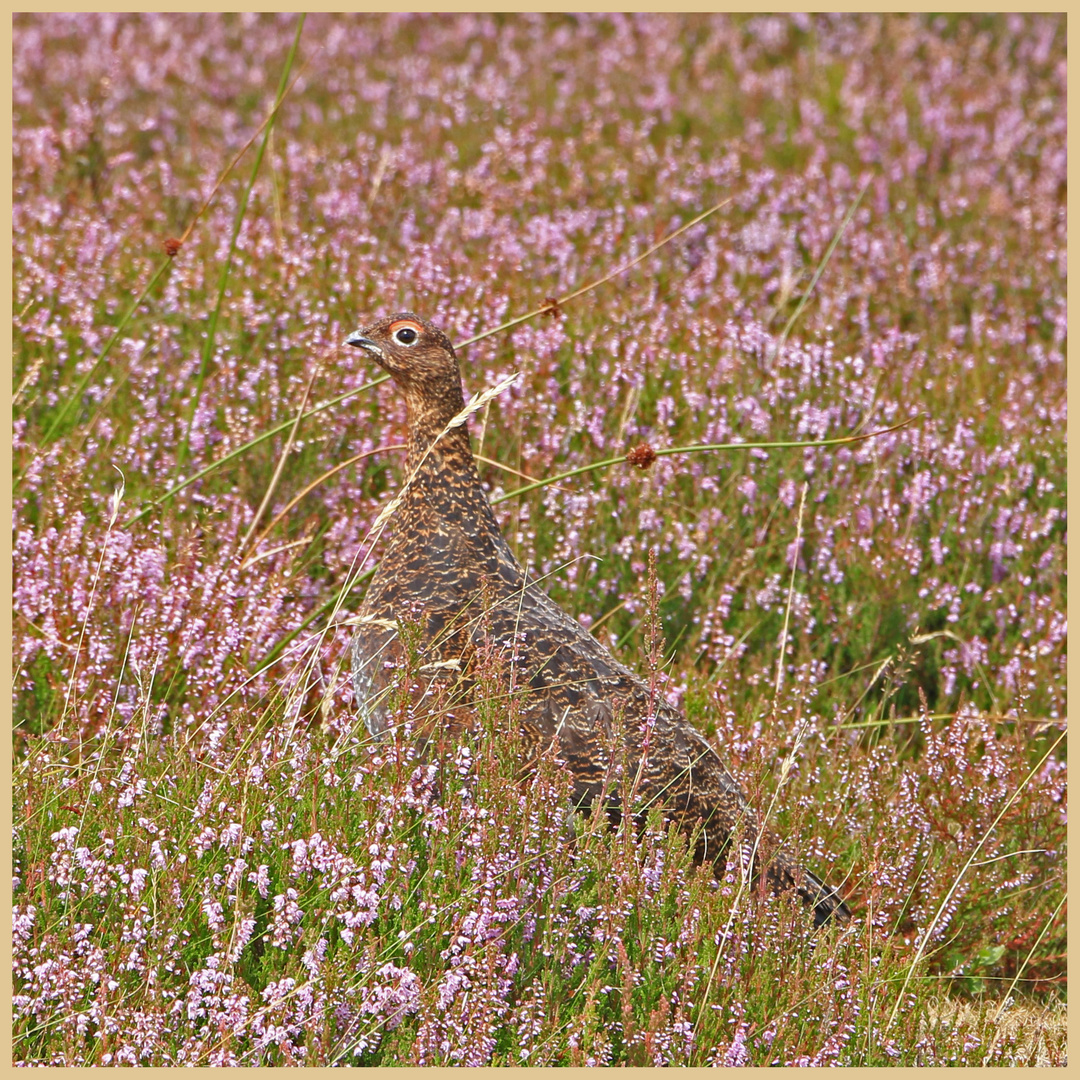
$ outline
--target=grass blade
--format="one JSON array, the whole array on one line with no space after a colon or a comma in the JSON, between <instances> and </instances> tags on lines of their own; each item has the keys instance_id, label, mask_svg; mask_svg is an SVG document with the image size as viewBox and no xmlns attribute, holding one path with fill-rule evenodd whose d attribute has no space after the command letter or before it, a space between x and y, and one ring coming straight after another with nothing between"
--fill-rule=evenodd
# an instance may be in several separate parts
<instances>
[{"instance_id":1,"label":"grass blade","mask_svg":"<svg viewBox=\"0 0 1080 1080\"><path fill-rule=\"evenodd\" d=\"M289 419L260 435L184 480L175 482L166 492L123 523L123 528L127 528L187 486L267 439L289 428L294 420ZM555 306L560 306L598 287L636 265L684 232L707 218L731 202L731 196L702 213L649 248L641 255L613 271L557 300ZM455 349L461 349L552 310L552 305L548 303L543 306L457 344ZM384 374L355 389L347 391L314 407L299 418L304 420L387 381L390 376Z\"/></svg>"},{"instance_id":2,"label":"grass blade","mask_svg":"<svg viewBox=\"0 0 1080 1080\"><path fill-rule=\"evenodd\" d=\"M53 440L70 412L77 402L102 363L125 332L129 323L144 301L170 266L172 261L171 257L167 257L158 267L145 287L126 312L115 330L89 369L71 393L67 400L54 417L52 422L42 438L42 444L47 445Z\"/></svg>"},{"instance_id":3,"label":"grass blade","mask_svg":"<svg viewBox=\"0 0 1080 1080\"><path fill-rule=\"evenodd\" d=\"M734 196L729 196L672 232L648 248L645 252L598 279L569 293L525 314L512 319L462 342L455 348L462 348L525 322L542 314L554 312L567 303L614 279L644 260L686 231L703 221L732 202Z\"/></svg>"},{"instance_id":4,"label":"grass blade","mask_svg":"<svg viewBox=\"0 0 1080 1080\"><path fill-rule=\"evenodd\" d=\"M296 422L296 418L290 418L267 430L186 478L174 484L165 492L124 522L121 527L126 529L166 502L170 498L195 482L245 453L256 446L288 429ZM300 420L307 419L340 403L350 397L370 389L387 380L390 376L383 376L319 404L301 415Z\"/></svg>"},{"instance_id":5,"label":"grass blade","mask_svg":"<svg viewBox=\"0 0 1080 1080\"><path fill-rule=\"evenodd\" d=\"M992 823L975 846L921 937L914 956L908 967L905 978L885 1028L889 1029L895 1020L914 972L922 957L933 931L967 871L971 867L986 841L995 828L1015 802L1028 784L1037 774L1065 737L1067 731L1063 730L1054 742L1009 798Z\"/></svg>"},{"instance_id":6,"label":"grass blade","mask_svg":"<svg viewBox=\"0 0 1080 1080\"><path fill-rule=\"evenodd\" d=\"M217 299L209 321L191 407L184 434L177 450L174 474L174 481L187 455L192 426L201 400L203 386L216 340L216 331L239 236L253 187L263 159L278 110L289 86L288 79L296 54L306 16L302 14L280 79L274 107L265 127L265 133L256 155L247 185L243 192L236 214L228 252L220 273Z\"/></svg>"},{"instance_id":7,"label":"grass blade","mask_svg":"<svg viewBox=\"0 0 1080 1080\"><path fill-rule=\"evenodd\" d=\"M799 448L837 445L861 441L896 431L913 423L917 416L890 427L858 435L840 437L835 439L797 442L703 444L662 449L655 452L658 457L681 453L695 453L704 451ZM581 475L625 462L627 454L571 470L534 482L492 499L493 505L574 476ZM259 670L272 663L289 644L329 608L335 604L337 597L336 592L311 612L299 626L288 634L268 653ZM351 583L348 591L372 575L376 568L372 567L357 576ZM142 511L132 521L147 511ZM233 453L241 453L244 447Z\"/></svg>"},{"instance_id":8,"label":"grass blade","mask_svg":"<svg viewBox=\"0 0 1080 1080\"><path fill-rule=\"evenodd\" d=\"M873 177L866 180L833 237L808 286L794 312L786 324L772 352L771 357L779 355L785 345L790 332L806 306L841 237L852 219Z\"/></svg>"},{"instance_id":9,"label":"grass blade","mask_svg":"<svg viewBox=\"0 0 1080 1080\"><path fill-rule=\"evenodd\" d=\"M171 265L175 254L186 241L216 195L224 180L228 177L261 132L274 120L284 99L306 69L306 64L283 94L279 94L272 109L250 138L240 149L220 176L209 194L176 244L175 250L160 264L148 283L122 318L116 329L89 369L56 415L43 437L42 441L45 446L53 440L71 409L84 391L99 367L122 336L132 318L161 277ZM126 528L130 521L120 527Z\"/></svg>"},{"instance_id":10,"label":"grass blade","mask_svg":"<svg viewBox=\"0 0 1080 1080\"><path fill-rule=\"evenodd\" d=\"M335 466L318 477L304 488L288 502L284 508L275 516L255 539L251 545L254 550L269 534L276 525L308 494L338 472L357 462L377 453L406 449L406 444L393 444L386 446L378 447L360 453L349 458Z\"/></svg>"},{"instance_id":11,"label":"grass blade","mask_svg":"<svg viewBox=\"0 0 1080 1080\"><path fill-rule=\"evenodd\" d=\"M312 386L321 371L321 359L316 365L305 387L296 419L282 452L279 456L273 475L261 502L239 546L238 555L243 553L256 529L275 491L288 456L294 444Z\"/></svg>"},{"instance_id":12,"label":"grass blade","mask_svg":"<svg viewBox=\"0 0 1080 1080\"><path fill-rule=\"evenodd\" d=\"M695 444L654 450L656 457L712 451L767 449L794 449L832 446L852 443L888 434L906 427L918 419L918 414L890 427L858 435L852 435L823 440L709 444ZM603 469L626 462L629 458L628 453L570 470L532 483L491 500L495 504L565 479Z\"/></svg>"}]
</instances>

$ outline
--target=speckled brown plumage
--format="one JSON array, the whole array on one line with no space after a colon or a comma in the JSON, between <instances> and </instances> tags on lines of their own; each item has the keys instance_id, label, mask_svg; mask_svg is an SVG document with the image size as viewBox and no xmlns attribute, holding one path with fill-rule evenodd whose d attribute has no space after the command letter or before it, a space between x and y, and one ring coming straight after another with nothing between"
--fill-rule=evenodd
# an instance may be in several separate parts
<instances>
[{"instance_id":1,"label":"speckled brown plumage","mask_svg":"<svg viewBox=\"0 0 1080 1080\"><path fill-rule=\"evenodd\" d=\"M689 834L701 828L696 855L723 868L732 830L742 821L744 835L754 836L757 819L742 790L703 735L556 604L525 573L502 536L476 470L466 423L447 428L464 407L459 365L446 335L412 313L402 313L349 336L346 343L366 350L395 380L408 409L407 486L392 519L392 536L363 601L353 645L353 677L357 706L369 730L376 735L391 725L391 692L404 656L400 629L412 626L420 656L414 672L414 699L421 707L425 694L440 701L437 723L470 723L470 670L482 641L517 641L517 670L530 688L520 704L519 721L529 751L539 753L557 739L558 756L572 773L578 803L587 803L603 794L611 803L611 747L615 747L644 800L655 800ZM850 916L846 906L813 875L790 859L770 832L760 838L756 860L774 891L793 889L815 907L815 923Z\"/></svg>"}]
</instances>

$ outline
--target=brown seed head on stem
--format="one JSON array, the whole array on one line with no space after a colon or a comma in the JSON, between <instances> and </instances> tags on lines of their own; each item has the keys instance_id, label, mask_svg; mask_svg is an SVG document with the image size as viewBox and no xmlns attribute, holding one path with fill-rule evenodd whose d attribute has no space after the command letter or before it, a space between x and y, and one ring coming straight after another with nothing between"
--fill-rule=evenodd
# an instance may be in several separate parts
<instances>
[{"instance_id":1,"label":"brown seed head on stem","mask_svg":"<svg viewBox=\"0 0 1080 1080\"><path fill-rule=\"evenodd\" d=\"M626 459L629 464L637 468L644 470L649 468L657 459L657 454L648 442L643 442L628 451Z\"/></svg>"}]
</instances>

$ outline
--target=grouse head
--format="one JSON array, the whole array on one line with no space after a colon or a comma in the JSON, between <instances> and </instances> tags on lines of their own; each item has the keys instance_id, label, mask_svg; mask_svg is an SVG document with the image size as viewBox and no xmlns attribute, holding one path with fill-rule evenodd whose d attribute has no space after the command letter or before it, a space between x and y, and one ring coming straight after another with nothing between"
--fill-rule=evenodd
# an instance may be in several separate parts
<instances>
[{"instance_id":1,"label":"grouse head","mask_svg":"<svg viewBox=\"0 0 1080 1080\"><path fill-rule=\"evenodd\" d=\"M459 365L451 342L441 331L411 312L402 312L351 334L344 343L364 350L399 383L409 396L416 392L433 397L447 394L459 400L461 382Z\"/></svg>"}]
</instances>

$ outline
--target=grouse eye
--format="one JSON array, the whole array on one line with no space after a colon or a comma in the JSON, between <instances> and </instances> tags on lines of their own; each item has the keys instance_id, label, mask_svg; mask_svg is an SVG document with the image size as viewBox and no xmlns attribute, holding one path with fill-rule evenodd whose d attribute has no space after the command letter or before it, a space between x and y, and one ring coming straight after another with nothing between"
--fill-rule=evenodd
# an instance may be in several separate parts
<instances>
[{"instance_id":1,"label":"grouse eye","mask_svg":"<svg viewBox=\"0 0 1080 1080\"><path fill-rule=\"evenodd\" d=\"M416 330L411 327L403 327L394 332L394 339L401 344L408 346L416 342L418 336Z\"/></svg>"}]
</instances>

